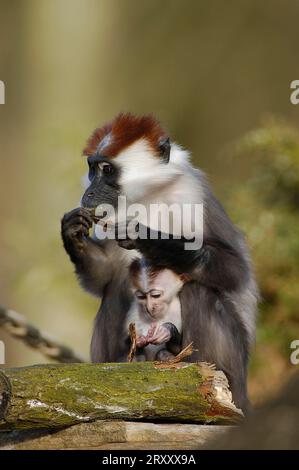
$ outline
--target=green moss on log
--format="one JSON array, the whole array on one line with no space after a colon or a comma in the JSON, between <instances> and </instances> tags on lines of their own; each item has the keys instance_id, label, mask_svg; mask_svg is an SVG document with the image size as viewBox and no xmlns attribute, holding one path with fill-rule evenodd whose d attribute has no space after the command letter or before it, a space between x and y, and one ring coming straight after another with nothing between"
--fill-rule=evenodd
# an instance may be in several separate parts
<instances>
[{"instance_id":1,"label":"green moss on log","mask_svg":"<svg viewBox=\"0 0 299 470\"><path fill-rule=\"evenodd\" d=\"M2 410L2 419L0 423L0 429L56 428L99 419L152 420L211 423L233 423L240 419L241 414L229 400L224 403L217 398L217 388L213 382L221 372L215 371L207 365L180 363L168 368L159 368L152 362L136 363L82 364L53 364L2 370L0 384L0 397L5 385L10 388L9 402Z\"/></svg>"}]
</instances>

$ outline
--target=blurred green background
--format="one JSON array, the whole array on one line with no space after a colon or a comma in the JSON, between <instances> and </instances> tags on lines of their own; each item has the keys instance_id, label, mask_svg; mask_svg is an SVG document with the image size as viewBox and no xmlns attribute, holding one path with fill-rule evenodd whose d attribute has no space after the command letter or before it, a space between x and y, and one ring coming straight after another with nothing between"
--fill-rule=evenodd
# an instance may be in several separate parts
<instances>
[{"instance_id":1,"label":"blurred green background","mask_svg":"<svg viewBox=\"0 0 299 470\"><path fill-rule=\"evenodd\" d=\"M65 212L78 205L82 190L80 181L85 169L85 160L80 155L86 139L92 129L122 111L142 113L153 112L162 120L172 137L192 152L194 163L208 173L212 186L233 219L247 234L263 299L261 304L256 347L251 361L250 380L250 397L257 403L276 390L297 367L289 365L290 341L299 338L299 229L298 216L299 194L299 106L290 104L290 82L299 78L298 45L299 0L209 0L0 0L0 79L6 83L6 104L0 106L1 210L0 251L0 303L23 313L38 326L87 356L93 320L99 302L84 292L78 285L60 239L60 219ZM45 361L44 357L7 337L0 329L0 338L5 341L7 366L17 366Z\"/></svg>"}]
</instances>

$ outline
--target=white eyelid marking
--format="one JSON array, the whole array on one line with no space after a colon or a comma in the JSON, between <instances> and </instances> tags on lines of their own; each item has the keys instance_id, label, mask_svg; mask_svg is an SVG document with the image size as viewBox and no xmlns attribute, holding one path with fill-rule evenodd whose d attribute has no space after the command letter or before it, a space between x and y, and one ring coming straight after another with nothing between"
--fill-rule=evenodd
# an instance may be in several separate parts
<instances>
[{"instance_id":1,"label":"white eyelid marking","mask_svg":"<svg viewBox=\"0 0 299 470\"><path fill-rule=\"evenodd\" d=\"M151 291L149 292L151 296L161 296L163 295L163 291L162 290L152 289L153 290L149 290Z\"/></svg>"},{"instance_id":2,"label":"white eyelid marking","mask_svg":"<svg viewBox=\"0 0 299 470\"><path fill-rule=\"evenodd\" d=\"M97 148L97 152L99 152L99 153L103 151L103 149L109 145L110 145L112 139L111 138L111 133L110 133L106 135L98 145Z\"/></svg>"}]
</instances>

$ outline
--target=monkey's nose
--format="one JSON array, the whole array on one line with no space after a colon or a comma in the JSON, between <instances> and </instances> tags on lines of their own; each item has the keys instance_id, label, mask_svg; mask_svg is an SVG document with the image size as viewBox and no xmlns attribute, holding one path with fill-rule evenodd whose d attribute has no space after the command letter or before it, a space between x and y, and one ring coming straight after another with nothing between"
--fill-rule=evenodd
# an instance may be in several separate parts
<instances>
[{"instance_id":1,"label":"monkey's nose","mask_svg":"<svg viewBox=\"0 0 299 470\"><path fill-rule=\"evenodd\" d=\"M153 308L148 308L147 311L148 315L152 316L151 317L155 315L155 309Z\"/></svg>"}]
</instances>

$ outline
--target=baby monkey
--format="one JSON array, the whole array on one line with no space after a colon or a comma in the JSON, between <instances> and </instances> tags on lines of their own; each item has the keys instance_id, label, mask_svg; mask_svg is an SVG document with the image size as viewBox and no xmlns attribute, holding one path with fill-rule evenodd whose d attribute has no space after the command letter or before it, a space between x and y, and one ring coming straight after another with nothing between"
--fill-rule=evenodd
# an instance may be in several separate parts
<instances>
[{"instance_id":1,"label":"baby monkey","mask_svg":"<svg viewBox=\"0 0 299 470\"><path fill-rule=\"evenodd\" d=\"M126 326L128 330L129 323L135 323L137 337L136 342L137 348L136 361L151 361L155 360L164 361L170 359L180 352L181 348L181 336L182 330L181 309L179 293L187 279L186 275L180 275L168 269L155 267L150 264L145 258L133 260L129 270L131 287L134 297L133 302L128 314Z\"/></svg>"}]
</instances>

